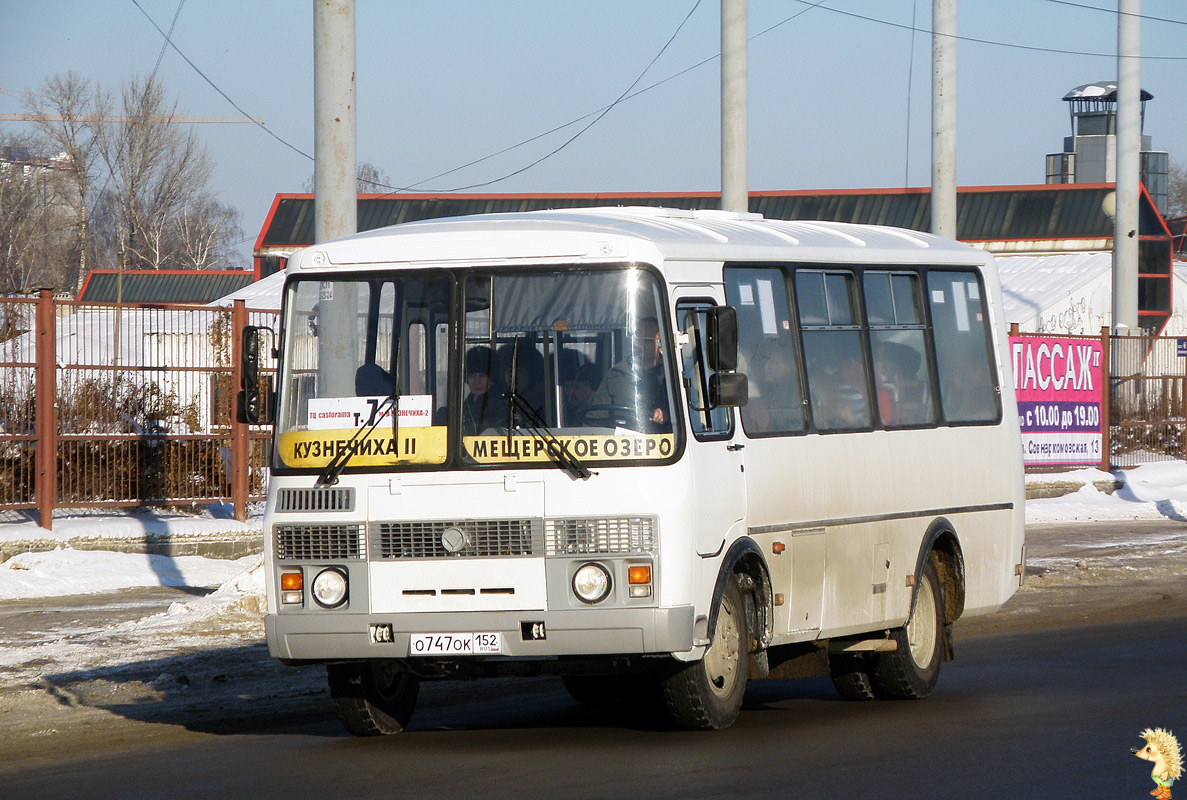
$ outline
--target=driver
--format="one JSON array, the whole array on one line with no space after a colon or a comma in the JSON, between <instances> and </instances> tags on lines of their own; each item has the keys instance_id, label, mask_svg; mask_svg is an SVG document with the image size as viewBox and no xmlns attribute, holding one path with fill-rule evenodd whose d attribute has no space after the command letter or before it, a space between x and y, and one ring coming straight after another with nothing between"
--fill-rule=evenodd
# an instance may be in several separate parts
<instances>
[{"instance_id":1,"label":"driver","mask_svg":"<svg viewBox=\"0 0 1187 800\"><path fill-rule=\"evenodd\" d=\"M592 399L591 406L607 406L631 409L639 421L648 423L649 432L671 431L667 393L660 340L660 325L655 317L644 317L639 320L631 340L631 349L628 357L610 369Z\"/></svg>"}]
</instances>

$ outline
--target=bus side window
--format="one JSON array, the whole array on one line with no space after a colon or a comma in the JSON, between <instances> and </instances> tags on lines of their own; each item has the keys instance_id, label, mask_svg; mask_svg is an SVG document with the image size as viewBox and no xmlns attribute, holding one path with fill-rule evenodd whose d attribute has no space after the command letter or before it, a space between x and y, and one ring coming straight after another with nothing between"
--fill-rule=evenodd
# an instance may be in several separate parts
<instances>
[{"instance_id":1,"label":"bus side window","mask_svg":"<svg viewBox=\"0 0 1187 800\"><path fill-rule=\"evenodd\" d=\"M797 305L800 314L804 353L813 420L818 430L854 430L872 427L872 414L865 356L855 298L853 273L800 270L796 274Z\"/></svg>"},{"instance_id":2,"label":"bus side window","mask_svg":"<svg viewBox=\"0 0 1187 800\"><path fill-rule=\"evenodd\" d=\"M877 405L882 423L887 427L902 427L934 424L936 415L919 281L914 273L867 270L863 277L867 319L869 325Z\"/></svg>"},{"instance_id":3,"label":"bus side window","mask_svg":"<svg viewBox=\"0 0 1187 800\"><path fill-rule=\"evenodd\" d=\"M738 311L739 371L747 375L749 382L749 401L740 410L743 429L751 437L798 432L805 429L805 416L799 359L791 329L791 319L786 282L783 271L778 268L753 268L731 267L725 270L727 302Z\"/></svg>"},{"instance_id":4,"label":"bus side window","mask_svg":"<svg viewBox=\"0 0 1187 800\"><path fill-rule=\"evenodd\" d=\"M927 280L943 413L949 423L993 422L1000 418L999 388L996 382L990 350L990 335L985 301L976 272L946 272L930 271Z\"/></svg>"}]
</instances>

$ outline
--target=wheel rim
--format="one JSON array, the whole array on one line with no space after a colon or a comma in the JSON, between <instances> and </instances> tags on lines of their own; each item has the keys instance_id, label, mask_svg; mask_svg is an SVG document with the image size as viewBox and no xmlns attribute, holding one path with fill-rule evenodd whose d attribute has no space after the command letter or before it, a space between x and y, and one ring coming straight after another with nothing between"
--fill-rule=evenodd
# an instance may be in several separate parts
<instances>
[{"instance_id":1,"label":"wheel rim","mask_svg":"<svg viewBox=\"0 0 1187 800\"><path fill-rule=\"evenodd\" d=\"M383 701L391 703L399 700L405 691L408 678L408 673L394 663L390 662L381 662L374 665L372 673L374 686L376 693Z\"/></svg>"},{"instance_id":2,"label":"wheel rim","mask_svg":"<svg viewBox=\"0 0 1187 800\"><path fill-rule=\"evenodd\" d=\"M732 692L737 678L740 656L739 640L740 634L733 604L724 597L716 621L713 641L704 659L706 675L712 690L716 695L724 697Z\"/></svg>"},{"instance_id":3,"label":"wheel rim","mask_svg":"<svg viewBox=\"0 0 1187 800\"><path fill-rule=\"evenodd\" d=\"M935 594L930 581L925 579L919 585L914 608L906 629L908 643L912 659L920 669L927 669L935 655L937 637L938 633Z\"/></svg>"}]
</instances>

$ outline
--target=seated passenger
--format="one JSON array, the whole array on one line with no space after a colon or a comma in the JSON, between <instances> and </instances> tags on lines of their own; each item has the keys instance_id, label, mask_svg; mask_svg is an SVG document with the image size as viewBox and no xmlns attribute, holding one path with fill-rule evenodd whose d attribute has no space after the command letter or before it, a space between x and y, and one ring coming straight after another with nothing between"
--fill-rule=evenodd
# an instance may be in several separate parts
<instances>
[{"instance_id":1,"label":"seated passenger","mask_svg":"<svg viewBox=\"0 0 1187 800\"><path fill-rule=\"evenodd\" d=\"M584 413L592 404L592 400L596 390L601 382L600 373L595 364L585 364L579 368L571 379L565 382L565 413L564 424L568 426L575 426L583 424Z\"/></svg>"},{"instance_id":2,"label":"seated passenger","mask_svg":"<svg viewBox=\"0 0 1187 800\"><path fill-rule=\"evenodd\" d=\"M355 381L355 388L357 396L389 396L393 391L394 383L391 373L374 363L369 363L361 365L356 372Z\"/></svg>"},{"instance_id":3,"label":"seated passenger","mask_svg":"<svg viewBox=\"0 0 1187 800\"><path fill-rule=\"evenodd\" d=\"M748 432L760 433L797 431L803 429L803 408L798 389L798 377L795 373L795 362L788 346L772 343L761 350L747 367L754 385L758 385L759 393L752 393L746 405L741 412Z\"/></svg>"},{"instance_id":4,"label":"seated passenger","mask_svg":"<svg viewBox=\"0 0 1187 800\"><path fill-rule=\"evenodd\" d=\"M495 386L491 376L494 363L494 355L488 346L476 346L467 351L465 358L467 394L462 404L462 431L464 435L476 435L488 428L497 427L506 428L508 407L501 393Z\"/></svg>"},{"instance_id":5,"label":"seated passenger","mask_svg":"<svg viewBox=\"0 0 1187 800\"><path fill-rule=\"evenodd\" d=\"M507 390L513 389L543 419L546 407L544 377L544 359L535 346L521 341L516 355L514 344L504 344L498 349L497 360L501 369L499 376ZM512 376L512 362L517 359L517 375Z\"/></svg>"}]
</instances>

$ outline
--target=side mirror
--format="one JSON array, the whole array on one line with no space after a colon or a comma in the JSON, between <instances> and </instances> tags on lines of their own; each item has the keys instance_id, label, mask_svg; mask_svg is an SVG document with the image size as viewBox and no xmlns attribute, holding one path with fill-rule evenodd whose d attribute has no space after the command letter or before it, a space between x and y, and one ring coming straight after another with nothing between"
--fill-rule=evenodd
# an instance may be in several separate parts
<instances>
[{"instance_id":1,"label":"side mirror","mask_svg":"<svg viewBox=\"0 0 1187 800\"><path fill-rule=\"evenodd\" d=\"M738 357L738 330L736 309L731 306L716 306L709 310L707 317L706 342L706 358L709 369L715 372L729 372L737 369Z\"/></svg>"},{"instance_id":2,"label":"side mirror","mask_svg":"<svg viewBox=\"0 0 1187 800\"><path fill-rule=\"evenodd\" d=\"M744 373L731 372L727 373L714 373L709 376L708 397L710 407L716 408L724 406L737 407L745 406L748 401L748 378Z\"/></svg>"},{"instance_id":3,"label":"side mirror","mask_svg":"<svg viewBox=\"0 0 1187 800\"><path fill-rule=\"evenodd\" d=\"M259 387L259 328L255 326L246 326L243 331L240 356L241 360L240 370L241 380L241 413L243 421L250 424L259 424L261 417L261 397Z\"/></svg>"}]
</instances>

